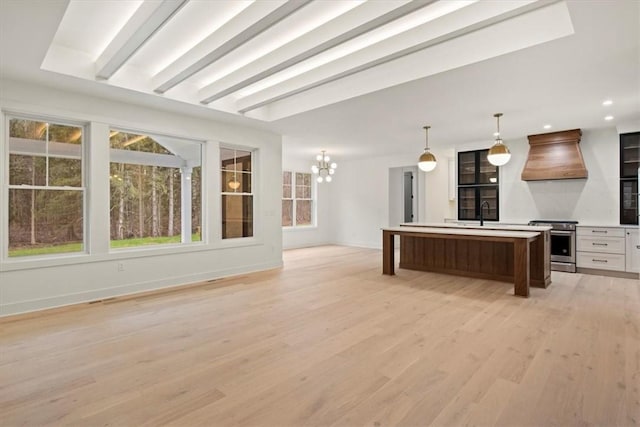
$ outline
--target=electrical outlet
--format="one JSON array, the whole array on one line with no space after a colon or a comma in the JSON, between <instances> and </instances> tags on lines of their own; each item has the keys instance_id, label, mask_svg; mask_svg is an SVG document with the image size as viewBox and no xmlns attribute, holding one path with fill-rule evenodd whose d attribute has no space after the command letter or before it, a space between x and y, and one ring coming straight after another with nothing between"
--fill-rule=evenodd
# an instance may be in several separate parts
<instances>
[{"instance_id":1,"label":"electrical outlet","mask_svg":"<svg viewBox=\"0 0 640 427\"><path fill-rule=\"evenodd\" d=\"M118 263L117 264L117 269L120 273L121 272L125 270L124 265L124 264L120 262Z\"/></svg>"}]
</instances>

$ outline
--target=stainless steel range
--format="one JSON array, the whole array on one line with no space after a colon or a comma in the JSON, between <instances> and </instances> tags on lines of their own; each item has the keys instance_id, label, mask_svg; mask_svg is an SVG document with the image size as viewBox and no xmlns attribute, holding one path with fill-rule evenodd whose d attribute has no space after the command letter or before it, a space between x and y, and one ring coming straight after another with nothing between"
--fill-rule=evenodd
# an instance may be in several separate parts
<instances>
[{"instance_id":1,"label":"stainless steel range","mask_svg":"<svg viewBox=\"0 0 640 427\"><path fill-rule=\"evenodd\" d=\"M576 273L576 227L577 221L543 220L534 220L529 222L529 225L534 225L549 226L553 228L550 230L551 242L551 270Z\"/></svg>"}]
</instances>

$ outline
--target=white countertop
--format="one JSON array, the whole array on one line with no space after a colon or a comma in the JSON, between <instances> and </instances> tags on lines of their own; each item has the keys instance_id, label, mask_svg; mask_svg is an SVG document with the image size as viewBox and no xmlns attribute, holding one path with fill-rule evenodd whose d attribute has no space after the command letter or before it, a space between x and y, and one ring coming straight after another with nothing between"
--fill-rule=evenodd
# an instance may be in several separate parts
<instances>
[{"instance_id":1,"label":"white countertop","mask_svg":"<svg viewBox=\"0 0 640 427\"><path fill-rule=\"evenodd\" d=\"M490 223L489 225L480 226L479 224L467 224L445 223L401 223L400 226L405 227L424 227L447 228L479 229L482 230L501 230L524 231L532 231L541 232L550 230L553 228L549 226L535 226L523 225Z\"/></svg>"},{"instance_id":2,"label":"white countertop","mask_svg":"<svg viewBox=\"0 0 640 427\"><path fill-rule=\"evenodd\" d=\"M636 229L640 227L637 225L630 224L624 225L625 224L619 225L606 225L598 224L600 225L582 224L578 224L577 227L599 228L629 228Z\"/></svg>"},{"instance_id":3,"label":"white countertop","mask_svg":"<svg viewBox=\"0 0 640 427\"><path fill-rule=\"evenodd\" d=\"M420 233L429 234L457 235L487 237L533 238L539 236L541 229L537 232L529 231L521 231L500 229L476 228L466 227L462 226L458 227L438 227L420 226L416 227L406 226L399 226L397 227L392 227L382 228L383 231Z\"/></svg>"}]
</instances>

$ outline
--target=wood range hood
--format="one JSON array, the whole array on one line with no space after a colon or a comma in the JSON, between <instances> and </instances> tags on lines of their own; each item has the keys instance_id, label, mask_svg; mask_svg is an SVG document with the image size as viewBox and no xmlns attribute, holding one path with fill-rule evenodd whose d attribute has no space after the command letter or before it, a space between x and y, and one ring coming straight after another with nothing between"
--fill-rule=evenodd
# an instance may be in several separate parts
<instances>
[{"instance_id":1,"label":"wood range hood","mask_svg":"<svg viewBox=\"0 0 640 427\"><path fill-rule=\"evenodd\" d=\"M583 179L589 177L579 145L582 133L580 129L574 129L565 131L534 135L528 136L530 146L528 156L520 178L525 181L573 179Z\"/></svg>"}]
</instances>

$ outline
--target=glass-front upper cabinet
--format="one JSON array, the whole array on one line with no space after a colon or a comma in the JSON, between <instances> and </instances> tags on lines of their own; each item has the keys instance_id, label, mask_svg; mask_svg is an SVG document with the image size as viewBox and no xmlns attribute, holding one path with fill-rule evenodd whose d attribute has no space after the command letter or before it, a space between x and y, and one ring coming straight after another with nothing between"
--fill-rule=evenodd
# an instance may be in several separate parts
<instances>
[{"instance_id":1,"label":"glass-front upper cabinet","mask_svg":"<svg viewBox=\"0 0 640 427\"><path fill-rule=\"evenodd\" d=\"M638 184L638 176L640 164L640 132L620 134L620 224L638 224L638 207L639 203Z\"/></svg>"},{"instance_id":2,"label":"glass-front upper cabinet","mask_svg":"<svg viewBox=\"0 0 640 427\"><path fill-rule=\"evenodd\" d=\"M458 153L458 185L471 185L476 184L476 152L472 151L470 152L462 152Z\"/></svg>"},{"instance_id":3,"label":"glass-front upper cabinet","mask_svg":"<svg viewBox=\"0 0 640 427\"><path fill-rule=\"evenodd\" d=\"M621 190L620 198L621 202L620 213L620 224L638 224L638 180L622 180L620 184Z\"/></svg>"},{"instance_id":4,"label":"glass-front upper cabinet","mask_svg":"<svg viewBox=\"0 0 640 427\"><path fill-rule=\"evenodd\" d=\"M638 174L638 169L640 166L640 132L636 132L634 133L620 134L620 178L637 178Z\"/></svg>"},{"instance_id":5,"label":"glass-front upper cabinet","mask_svg":"<svg viewBox=\"0 0 640 427\"><path fill-rule=\"evenodd\" d=\"M458 152L458 220L480 220L481 209L483 218L487 220L499 221L498 184L498 167L491 164L487 161L488 149L463 152Z\"/></svg>"}]
</instances>

